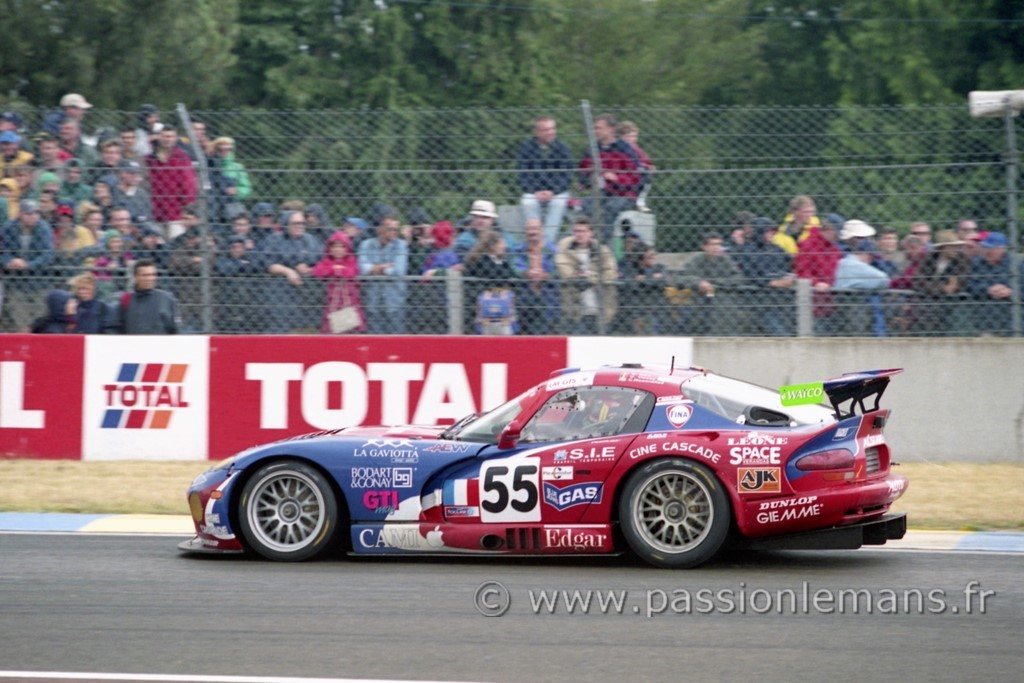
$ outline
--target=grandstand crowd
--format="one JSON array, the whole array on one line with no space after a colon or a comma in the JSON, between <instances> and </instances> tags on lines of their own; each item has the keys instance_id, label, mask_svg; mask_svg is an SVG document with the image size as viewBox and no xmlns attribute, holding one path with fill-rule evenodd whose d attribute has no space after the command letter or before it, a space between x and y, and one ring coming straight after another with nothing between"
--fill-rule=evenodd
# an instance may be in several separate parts
<instances>
[{"instance_id":1,"label":"grandstand crowd","mask_svg":"<svg viewBox=\"0 0 1024 683\"><path fill-rule=\"evenodd\" d=\"M981 231L970 217L935 231L924 221L912 222L907 233L819 211L813 198L801 194L773 219L738 210L729 232L702 234L700 251L672 270L627 219L658 209L647 204L657 167L639 143L637 125L605 114L594 119L593 146L574 154L558 136L556 120L542 115L517 150L515 169L520 190L516 225L500 225L494 198L467 198L465 216L431 217L419 206L400 211L381 203L367 216L331 216L322 205L294 199L272 203L256 191L227 131L208 131L204 121L191 121L191 138L162 118L155 105L142 105L131 125L84 134L90 102L73 92L32 131L16 110L0 114L0 331L67 333L237 333L412 334L449 332L454 309L465 322L465 330L485 334L636 334L795 335L799 281L809 284L814 334L899 335L1009 334L1013 293L1009 242L1001 231ZM453 298L449 274L458 274L461 298ZM201 176L209 177L209 191L200 192Z\"/></svg>"}]
</instances>

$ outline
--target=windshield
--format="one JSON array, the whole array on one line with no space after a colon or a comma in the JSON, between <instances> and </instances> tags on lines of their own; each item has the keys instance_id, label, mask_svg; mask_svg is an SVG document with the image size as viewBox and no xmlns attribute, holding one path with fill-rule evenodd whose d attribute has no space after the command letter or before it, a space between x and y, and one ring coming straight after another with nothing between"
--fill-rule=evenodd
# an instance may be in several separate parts
<instances>
[{"instance_id":1,"label":"windshield","mask_svg":"<svg viewBox=\"0 0 1024 683\"><path fill-rule=\"evenodd\" d=\"M534 389L530 389L500 406L482 415L476 417L448 435L451 439L482 442L494 442L507 425L518 415L527 396L533 393Z\"/></svg>"},{"instance_id":2,"label":"windshield","mask_svg":"<svg viewBox=\"0 0 1024 683\"><path fill-rule=\"evenodd\" d=\"M738 423L754 423L750 416L756 416L765 410L780 414L788 418L790 426L833 422L835 419L832 410L820 405L783 406L778 391L722 376L698 374L683 382L681 386L683 393L697 404Z\"/></svg>"}]
</instances>

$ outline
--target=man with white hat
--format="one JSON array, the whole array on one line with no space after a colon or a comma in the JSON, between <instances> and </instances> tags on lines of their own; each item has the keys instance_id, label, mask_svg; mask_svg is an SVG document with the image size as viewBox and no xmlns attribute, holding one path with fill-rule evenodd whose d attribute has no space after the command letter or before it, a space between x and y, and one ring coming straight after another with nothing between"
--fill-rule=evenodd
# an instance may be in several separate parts
<instances>
[{"instance_id":1,"label":"man with white hat","mask_svg":"<svg viewBox=\"0 0 1024 683\"><path fill-rule=\"evenodd\" d=\"M852 219L844 222L840 231L840 240L845 243L850 240L859 240L874 237L877 231L869 224L859 219Z\"/></svg>"},{"instance_id":2,"label":"man with white hat","mask_svg":"<svg viewBox=\"0 0 1024 683\"><path fill-rule=\"evenodd\" d=\"M59 135L60 125L67 119L72 119L78 122L80 126L87 111L93 107L80 93L67 93L60 100L60 110L52 112L45 118L42 126L43 130L55 136Z\"/></svg>"},{"instance_id":3,"label":"man with white hat","mask_svg":"<svg viewBox=\"0 0 1024 683\"><path fill-rule=\"evenodd\" d=\"M461 259L472 249L483 235L493 229L497 215L495 203L483 199L474 201L469 212L470 219L467 227L459 234L454 243L455 250Z\"/></svg>"}]
</instances>

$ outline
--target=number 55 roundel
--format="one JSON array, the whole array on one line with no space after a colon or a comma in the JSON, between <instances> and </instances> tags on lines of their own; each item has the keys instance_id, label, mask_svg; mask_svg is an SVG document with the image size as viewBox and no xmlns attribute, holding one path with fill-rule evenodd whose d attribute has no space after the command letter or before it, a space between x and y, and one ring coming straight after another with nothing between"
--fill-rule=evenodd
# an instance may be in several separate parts
<instances>
[{"instance_id":1,"label":"number 55 roundel","mask_svg":"<svg viewBox=\"0 0 1024 683\"><path fill-rule=\"evenodd\" d=\"M515 460L499 460L486 462L482 465L479 479L481 516L481 522L540 522L541 516L539 490L539 458L528 457Z\"/></svg>"}]
</instances>

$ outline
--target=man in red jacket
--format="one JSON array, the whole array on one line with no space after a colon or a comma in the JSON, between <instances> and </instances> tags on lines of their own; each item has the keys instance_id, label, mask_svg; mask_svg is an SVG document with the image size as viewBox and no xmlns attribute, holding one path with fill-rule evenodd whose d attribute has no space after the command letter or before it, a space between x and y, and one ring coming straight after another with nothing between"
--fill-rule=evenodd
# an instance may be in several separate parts
<instances>
[{"instance_id":1,"label":"man in red jacket","mask_svg":"<svg viewBox=\"0 0 1024 683\"><path fill-rule=\"evenodd\" d=\"M163 227L165 238L171 239L183 233L185 228L182 222L182 208L195 200L197 193L197 183L190 157L179 147L177 130L170 126L165 126L159 133L158 143L152 154L148 155L145 160L148 167L152 201L152 219Z\"/></svg>"},{"instance_id":2,"label":"man in red jacket","mask_svg":"<svg viewBox=\"0 0 1024 683\"><path fill-rule=\"evenodd\" d=\"M819 227L812 228L806 238L799 242L797 254L794 259L793 266L797 278L810 280L814 291L813 295L815 326L818 331L828 331L829 325L828 320L835 312L831 291L834 284L837 265L844 255L838 245L838 232L844 222L841 216L829 214Z\"/></svg>"}]
</instances>

